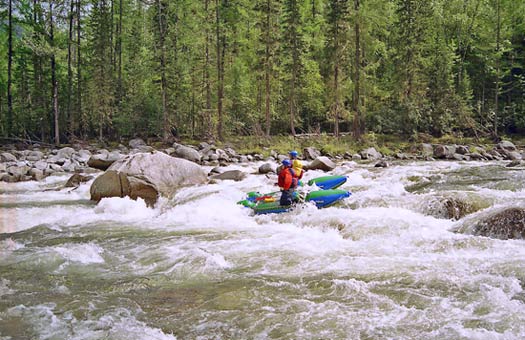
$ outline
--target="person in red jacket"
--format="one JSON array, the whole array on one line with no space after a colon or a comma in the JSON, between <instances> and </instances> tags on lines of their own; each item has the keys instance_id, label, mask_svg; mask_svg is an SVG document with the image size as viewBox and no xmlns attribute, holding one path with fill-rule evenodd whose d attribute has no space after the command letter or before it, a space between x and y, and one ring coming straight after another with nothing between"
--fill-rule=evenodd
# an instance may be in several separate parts
<instances>
[{"instance_id":1,"label":"person in red jacket","mask_svg":"<svg viewBox=\"0 0 525 340\"><path fill-rule=\"evenodd\" d=\"M280 200L280 205L291 205L293 201L293 195L294 191L297 186L298 181L293 169L292 168L292 164L289 159L285 159L282 163L283 166L278 176L278 184L282 192Z\"/></svg>"}]
</instances>

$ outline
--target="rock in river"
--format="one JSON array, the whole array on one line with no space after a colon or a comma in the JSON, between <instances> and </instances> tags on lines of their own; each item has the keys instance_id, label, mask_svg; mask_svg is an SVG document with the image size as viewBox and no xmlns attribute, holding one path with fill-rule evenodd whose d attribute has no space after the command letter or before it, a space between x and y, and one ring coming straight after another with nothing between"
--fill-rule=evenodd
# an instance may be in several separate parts
<instances>
[{"instance_id":1,"label":"rock in river","mask_svg":"<svg viewBox=\"0 0 525 340\"><path fill-rule=\"evenodd\" d=\"M473 225L467 227L463 227L458 230L460 232L467 232L476 235L489 237L506 240L507 239L525 239L525 209L516 207L508 208L491 214L487 217L483 218Z\"/></svg>"},{"instance_id":2,"label":"rock in river","mask_svg":"<svg viewBox=\"0 0 525 340\"><path fill-rule=\"evenodd\" d=\"M172 157L161 152L156 152L152 153L139 153L128 156L112 164L108 170L94 181L90 190L92 200L98 201L105 197L121 197L128 196L135 199L139 197L144 199L148 205L153 205L157 200L159 195L166 197L171 197L179 187L191 185L202 184L207 181L207 176L205 171L198 165L194 163L183 159Z\"/></svg>"}]
</instances>

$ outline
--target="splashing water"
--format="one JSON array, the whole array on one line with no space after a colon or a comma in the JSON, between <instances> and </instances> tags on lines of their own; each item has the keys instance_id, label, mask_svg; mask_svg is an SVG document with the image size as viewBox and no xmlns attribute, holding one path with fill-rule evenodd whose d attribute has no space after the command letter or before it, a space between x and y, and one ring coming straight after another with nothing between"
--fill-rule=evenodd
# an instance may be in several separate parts
<instances>
[{"instance_id":1,"label":"splashing water","mask_svg":"<svg viewBox=\"0 0 525 340\"><path fill-rule=\"evenodd\" d=\"M507 206L521 206L525 195L525 173L496 162L413 162L395 164L388 168L378 169L366 164L347 163L334 171L350 178L342 188L354 192L350 198L336 206L319 210L309 204L284 214L252 216L250 209L234 204L249 191L273 192L276 179L251 174L241 182L226 181L216 184L180 189L172 200L161 199L154 208L148 208L144 201L119 198L104 199L97 205L89 201L89 182L76 190L47 190L65 183L66 177L51 177L40 183L3 184L0 190L0 339L267 339L313 338L378 339L520 339L525 337L525 295L522 282L525 277L525 240L504 241L451 232L457 225L483 216L492 210ZM447 218L445 200L461 201L470 208L466 217ZM246 167L230 166L253 174L259 163ZM319 171L306 172L306 179L324 175Z\"/></svg>"}]
</instances>

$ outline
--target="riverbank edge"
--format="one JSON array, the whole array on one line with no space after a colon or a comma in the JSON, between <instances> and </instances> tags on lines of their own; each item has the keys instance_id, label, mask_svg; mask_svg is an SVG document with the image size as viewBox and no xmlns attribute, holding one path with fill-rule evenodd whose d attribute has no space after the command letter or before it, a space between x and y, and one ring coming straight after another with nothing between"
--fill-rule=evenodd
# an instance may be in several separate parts
<instances>
[{"instance_id":1,"label":"riverbank edge","mask_svg":"<svg viewBox=\"0 0 525 340\"><path fill-rule=\"evenodd\" d=\"M97 170L104 170L113 162L126 155L141 152L161 151L173 156L186 159L202 165L223 166L234 163L242 163L256 161L281 161L291 149L300 152L300 158L308 161L323 156L337 162L347 160L362 162L378 161L375 166L388 166L388 160L422 160L431 161L436 159L461 161L510 160L509 165L519 165L525 157L525 147L516 146L509 137L495 144L489 140L477 140L470 138L453 138L449 136L438 138L422 135L412 140L396 136L368 134L361 141L355 141L350 134L337 138L327 135L274 136L266 138L246 137L234 137L225 142L190 140L192 139L164 142L157 138L145 139L137 138L108 143L103 142L78 140L74 143L56 148L50 145L35 143L31 144L25 143L0 145L0 182L15 182L31 180L40 180L54 173L89 173ZM523 145L520 140L514 139L519 145Z\"/></svg>"}]
</instances>

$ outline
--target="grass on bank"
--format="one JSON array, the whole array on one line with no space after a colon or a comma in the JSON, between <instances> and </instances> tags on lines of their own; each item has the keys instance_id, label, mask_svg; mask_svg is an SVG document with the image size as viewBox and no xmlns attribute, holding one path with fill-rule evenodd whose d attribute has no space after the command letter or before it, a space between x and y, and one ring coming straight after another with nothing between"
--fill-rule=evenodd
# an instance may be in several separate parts
<instances>
[{"instance_id":1,"label":"grass on bank","mask_svg":"<svg viewBox=\"0 0 525 340\"><path fill-rule=\"evenodd\" d=\"M409 138L404 136L369 133L363 135L361 140L357 141L349 134L336 138L331 135L324 134L314 135L300 135L296 136L284 135L266 137L250 136L229 136L224 142L217 141L211 142L219 148L231 147L241 154L261 154L266 157L270 155L272 151L282 154L286 154L291 150L296 150L302 153L304 148L313 147L319 150L324 154L333 155L354 154L372 146L383 155L390 156L400 153L413 151L414 147L422 143L437 144L447 144L468 145L472 151L476 151L480 148L491 149L495 142L488 138L477 139L470 137L462 137L447 135L437 138L422 133ZM525 146L525 136L503 136L502 140L509 140L518 146ZM169 148L172 144L165 144L159 139L145 140L150 145L158 149ZM198 145L202 140L182 137L178 143L189 145ZM104 143L101 147L112 149L117 148L120 143L127 145L127 140Z\"/></svg>"},{"instance_id":2,"label":"grass on bank","mask_svg":"<svg viewBox=\"0 0 525 340\"><path fill-rule=\"evenodd\" d=\"M449 144L468 145L472 148L479 147L490 148L495 144L490 140L477 140L473 138L462 137L460 138L448 135L438 138L427 135L419 135L412 138L408 138L401 136L369 133L364 135L361 141L357 141L350 135L345 135L338 138L326 134L302 136L272 136L268 138L251 136L242 136L230 137L227 141L215 144L220 147L231 147L241 154L252 154L256 153L268 156L272 150L282 154L285 154L291 150L296 150L300 152L307 147L314 147L319 150L324 154L335 155L342 155L346 153L353 154L357 153L367 148L372 147L384 155L389 156L404 152L410 152L413 147L421 143L440 144Z\"/></svg>"}]
</instances>

